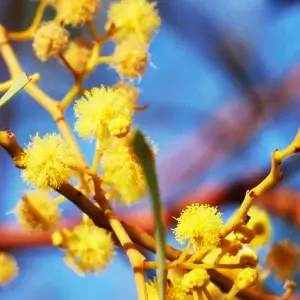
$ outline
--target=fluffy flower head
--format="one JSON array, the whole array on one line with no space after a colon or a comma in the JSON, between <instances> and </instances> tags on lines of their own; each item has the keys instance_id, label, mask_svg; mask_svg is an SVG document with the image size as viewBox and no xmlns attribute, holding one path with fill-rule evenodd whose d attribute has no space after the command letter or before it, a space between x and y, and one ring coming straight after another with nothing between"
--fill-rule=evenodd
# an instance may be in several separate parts
<instances>
[{"instance_id":1,"label":"fluffy flower head","mask_svg":"<svg viewBox=\"0 0 300 300\"><path fill-rule=\"evenodd\" d=\"M112 88L102 86L99 88L95 88L85 93L85 96L75 102L74 108L77 119L75 125L75 129L82 138L92 138L96 137L99 141L103 141L107 138L109 134L116 136L120 136L124 135L128 132L131 125L133 114L133 108L130 102L130 98L125 96L126 94Z\"/></svg>"},{"instance_id":2,"label":"fluffy flower head","mask_svg":"<svg viewBox=\"0 0 300 300\"><path fill-rule=\"evenodd\" d=\"M141 165L131 146L131 135L121 139L116 139L106 151L103 157L102 161L103 179L105 183L109 185L112 189L108 194L108 198L124 204L129 205L139 200L146 195L148 189L144 173Z\"/></svg>"},{"instance_id":3,"label":"fluffy flower head","mask_svg":"<svg viewBox=\"0 0 300 300\"><path fill-rule=\"evenodd\" d=\"M128 78L133 79L140 78L144 73L148 64L148 47L142 43L138 42L135 40L130 39L124 41L117 45L115 50L114 57L116 62L112 65L121 78Z\"/></svg>"},{"instance_id":4,"label":"fluffy flower head","mask_svg":"<svg viewBox=\"0 0 300 300\"><path fill-rule=\"evenodd\" d=\"M47 193L44 191L28 191L21 199L16 208L14 212L17 216L19 225L29 231L47 231L53 228L55 228L60 218L60 213L55 203L49 199Z\"/></svg>"},{"instance_id":5,"label":"fluffy flower head","mask_svg":"<svg viewBox=\"0 0 300 300\"><path fill-rule=\"evenodd\" d=\"M77 74L82 74L85 70L87 66L87 64L91 55L91 49L89 45L85 41L81 39L76 40L69 43L68 47L64 53L65 58L73 69Z\"/></svg>"},{"instance_id":6,"label":"fluffy flower head","mask_svg":"<svg viewBox=\"0 0 300 300\"><path fill-rule=\"evenodd\" d=\"M145 0L122 0L119 2L111 4L108 13L108 21L106 25L107 30L113 25L117 28L117 32L114 34L113 39L119 41L133 37L141 42L147 43L151 40L152 36L157 30L160 24L160 18L156 10L156 3Z\"/></svg>"},{"instance_id":7,"label":"fluffy flower head","mask_svg":"<svg viewBox=\"0 0 300 300\"><path fill-rule=\"evenodd\" d=\"M46 188L50 187L57 188L63 183L67 182L72 176L73 172L70 166L74 166L76 163L76 157L69 145L57 134L46 134L44 137L34 136L28 146L24 151L23 162L26 167L22 172L22 178L39 188Z\"/></svg>"},{"instance_id":8,"label":"fluffy flower head","mask_svg":"<svg viewBox=\"0 0 300 300\"><path fill-rule=\"evenodd\" d=\"M68 31L62 27L57 23L53 21L48 22L44 22L34 35L33 46L34 52L38 59L44 62L49 58L58 54L67 46L69 35Z\"/></svg>"},{"instance_id":9,"label":"fluffy flower head","mask_svg":"<svg viewBox=\"0 0 300 300\"><path fill-rule=\"evenodd\" d=\"M59 0L56 6L58 18L66 25L77 26L81 25L88 21L92 20L95 14L100 8L100 0Z\"/></svg>"},{"instance_id":10,"label":"fluffy flower head","mask_svg":"<svg viewBox=\"0 0 300 300\"><path fill-rule=\"evenodd\" d=\"M67 265L77 272L82 274L87 273L92 273L94 274L106 268L112 259L114 251L114 243L111 234L105 230L92 225L83 224L76 227L71 231L65 229L54 233L52 237L53 244L62 248L66 251L65 261Z\"/></svg>"},{"instance_id":11,"label":"fluffy flower head","mask_svg":"<svg viewBox=\"0 0 300 300\"><path fill-rule=\"evenodd\" d=\"M220 211L219 213L217 209L218 208L207 205L193 204L184 209L177 221L178 221L177 227L173 229L176 239L181 243L188 241L193 244L197 248L202 248L208 250L218 246L220 237L219 238L220 229L223 224Z\"/></svg>"}]
</instances>

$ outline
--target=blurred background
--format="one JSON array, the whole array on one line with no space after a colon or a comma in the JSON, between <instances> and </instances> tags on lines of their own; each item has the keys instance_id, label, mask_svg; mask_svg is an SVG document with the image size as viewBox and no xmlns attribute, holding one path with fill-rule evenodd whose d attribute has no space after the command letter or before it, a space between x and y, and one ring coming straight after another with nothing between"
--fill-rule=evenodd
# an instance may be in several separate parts
<instances>
[{"instance_id":1,"label":"blurred background","mask_svg":"<svg viewBox=\"0 0 300 300\"><path fill-rule=\"evenodd\" d=\"M163 23L150 49L152 65L148 69L140 84L142 91L139 104L150 104L150 109L136 116L135 122L158 145L159 151L157 161L162 196L171 228L173 226L171 216L177 216L185 205L194 202L218 204L226 220L243 199L246 190L254 186L267 174L270 164L270 154L274 149L285 147L294 137L299 127L300 57L300 0L160 0L157 5ZM6 153L0 148L0 247L13 253L19 263L20 274L8 287L0 287L0 299L7 300L53 300L136 299L133 276L125 255L118 252L108 270L98 275L82 278L66 267L62 260L63 252L52 248L46 235L26 236L15 227L15 215L5 214L14 208L23 191L29 188L21 181L19 170L15 169ZM288 160L283 166L285 178L281 184L259 200L260 204L271 213L273 230L270 244L259 252L263 265L265 254L271 244L287 238L300 245L299 229L300 223L300 159L296 157ZM0 111L0 128L10 128L16 133L21 145L28 143L30 136L38 132L42 134L58 131L50 116L23 91ZM72 85L73 80L67 71L54 59L42 65L33 55L30 42L13 44L25 71L29 74L41 72L40 86L54 98L61 99ZM32 19L37 2L26 0L0 0L0 22L11 30L25 29ZM137 224L149 231L153 230L149 201L145 200L129 209L117 207L118 212L131 224ZM101 66L86 82L87 89L99 84L112 85L118 81L116 74L105 66ZM64 215L69 222L77 222L79 211L70 204L63 204ZM95 21L98 29L102 30L110 0L102 0L103 8ZM282 286L272 276L265 281L265 287L269 292L282 293ZM93 143L78 141L90 162L94 149ZM10 78L1 57L0 80L4 81ZM71 108L66 113L70 123L74 123L73 112ZM168 242L178 247L170 233ZM110 53L112 46L108 44L103 53ZM54 13L48 10L46 17L51 18ZM300 278L296 273L295 280L300 284Z\"/></svg>"}]
</instances>

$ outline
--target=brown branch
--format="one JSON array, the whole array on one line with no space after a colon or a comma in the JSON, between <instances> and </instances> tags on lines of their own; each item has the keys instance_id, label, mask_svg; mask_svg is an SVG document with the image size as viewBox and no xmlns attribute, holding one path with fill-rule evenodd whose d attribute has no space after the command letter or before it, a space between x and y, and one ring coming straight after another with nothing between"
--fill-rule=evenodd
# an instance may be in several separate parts
<instances>
[{"instance_id":1,"label":"brown branch","mask_svg":"<svg viewBox=\"0 0 300 300\"><path fill-rule=\"evenodd\" d=\"M84 213L88 215L93 221L99 227L111 230L111 227L103 211L96 206L76 188L66 182L61 187L56 190L68 199L80 209ZM156 243L154 237L139 229L133 227L123 222L121 223L134 243L139 245L152 252L156 253ZM23 150L19 145L14 134L10 131L0 131L0 144L8 153L12 158L15 163L22 154ZM215 270L208 270L212 282L218 285L224 292L228 292L233 284L231 280L217 271ZM265 294L260 291L257 291L252 289L247 291L243 291L238 294L241 298L248 300L258 299L259 300L275 300L279 299L278 297ZM176 260L182 252L168 245L166 245L165 251L167 259L171 261ZM24 165L18 163L17 168L24 168Z\"/></svg>"}]
</instances>

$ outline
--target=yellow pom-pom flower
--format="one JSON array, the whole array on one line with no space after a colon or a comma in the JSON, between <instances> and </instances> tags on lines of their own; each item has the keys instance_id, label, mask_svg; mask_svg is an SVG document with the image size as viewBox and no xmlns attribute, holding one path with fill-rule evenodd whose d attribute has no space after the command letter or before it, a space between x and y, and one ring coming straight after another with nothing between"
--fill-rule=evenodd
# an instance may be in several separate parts
<instances>
[{"instance_id":1,"label":"yellow pom-pom flower","mask_svg":"<svg viewBox=\"0 0 300 300\"><path fill-rule=\"evenodd\" d=\"M86 274L88 273L95 274L106 268L112 259L114 252L114 243L110 232L92 225L81 224L77 226L71 231L65 229L55 232L52 237L52 241L54 245L60 247L66 251L65 261L69 267L80 274Z\"/></svg>"},{"instance_id":2,"label":"yellow pom-pom flower","mask_svg":"<svg viewBox=\"0 0 300 300\"><path fill-rule=\"evenodd\" d=\"M97 138L100 142L104 142L109 135L110 134L114 136L123 136L129 131L134 113L132 105L130 103L130 96L126 97L126 94L112 88L102 86L99 88L94 88L90 91L86 91L85 96L76 101L74 108L77 119L75 125L75 129L82 138Z\"/></svg>"},{"instance_id":3,"label":"yellow pom-pom flower","mask_svg":"<svg viewBox=\"0 0 300 300\"><path fill-rule=\"evenodd\" d=\"M146 68L148 64L148 49L145 45L134 40L125 40L116 46L114 55L113 55L115 62L113 66L118 74L122 78L126 78L133 79L140 78L145 72Z\"/></svg>"},{"instance_id":4,"label":"yellow pom-pom flower","mask_svg":"<svg viewBox=\"0 0 300 300\"><path fill-rule=\"evenodd\" d=\"M217 209L218 208L207 205L193 204L184 209L177 221L178 221L177 227L173 231L177 240L178 241L183 244L187 241L193 245L197 249L208 250L218 246L220 239L220 230L223 224L220 211L219 213Z\"/></svg>"},{"instance_id":5,"label":"yellow pom-pom flower","mask_svg":"<svg viewBox=\"0 0 300 300\"><path fill-rule=\"evenodd\" d=\"M130 38L134 38L139 40L140 42L147 43L150 41L153 35L157 30L160 24L160 18L156 10L156 3L145 0L122 0L117 3L112 3L109 8L108 15L108 21L106 25L107 30L112 26L116 26L116 32L112 37L115 41L119 41Z\"/></svg>"},{"instance_id":6,"label":"yellow pom-pom flower","mask_svg":"<svg viewBox=\"0 0 300 300\"><path fill-rule=\"evenodd\" d=\"M61 20L64 24L74 26L79 26L83 24L88 21L92 20L94 16L100 8L100 0L60 0L57 4L56 8L57 12L57 16L59 20Z\"/></svg>"},{"instance_id":7,"label":"yellow pom-pom flower","mask_svg":"<svg viewBox=\"0 0 300 300\"><path fill-rule=\"evenodd\" d=\"M91 55L91 48L89 44L82 39L78 39L69 43L68 47L64 53L64 57L66 60L77 74L82 74L85 70L86 68Z\"/></svg>"},{"instance_id":8,"label":"yellow pom-pom flower","mask_svg":"<svg viewBox=\"0 0 300 300\"><path fill-rule=\"evenodd\" d=\"M107 196L110 200L124 204L129 205L143 198L148 192L147 184L144 173L139 161L132 148L131 142L132 136L130 135L121 139L115 139L114 141L104 154L102 160L102 166L103 174L102 178L106 185L108 185L110 190L107 194Z\"/></svg>"},{"instance_id":9,"label":"yellow pom-pom flower","mask_svg":"<svg viewBox=\"0 0 300 300\"><path fill-rule=\"evenodd\" d=\"M248 227L254 232L255 236L251 242L250 241L249 245L254 248L259 248L265 246L269 241L272 233L271 222L270 218L267 212L255 206L252 206L249 211L248 214L250 217L249 223L248 221L247 226Z\"/></svg>"},{"instance_id":10,"label":"yellow pom-pom flower","mask_svg":"<svg viewBox=\"0 0 300 300\"><path fill-rule=\"evenodd\" d=\"M22 172L22 178L39 188L46 188L50 187L55 188L59 188L61 185L69 180L73 174L71 167L72 166L76 165L76 156L68 144L64 141L60 135L56 134L47 134L43 137L39 137L38 134L33 137L26 150L24 150L24 154L22 159L25 166L25 168Z\"/></svg>"},{"instance_id":11,"label":"yellow pom-pom flower","mask_svg":"<svg viewBox=\"0 0 300 300\"><path fill-rule=\"evenodd\" d=\"M200 269L195 269L184 275L181 282L183 290L187 293L191 293L193 290L207 286L210 280L210 278L206 270L202 269L198 268Z\"/></svg>"},{"instance_id":12,"label":"yellow pom-pom flower","mask_svg":"<svg viewBox=\"0 0 300 300\"><path fill-rule=\"evenodd\" d=\"M4 286L5 285L9 284L18 274L18 266L16 261L13 256L9 254L4 252L0 252L0 285Z\"/></svg>"},{"instance_id":13,"label":"yellow pom-pom flower","mask_svg":"<svg viewBox=\"0 0 300 300\"><path fill-rule=\"evenodd\" d=\"M60 217L60 212L57 207L56 203L52 201L48 198L48 194L44 191L28 191L21 199L14 211L18 219L18 224L28 231L48 231L56 227L59 221Z\"/></svg>"},{"instance_id":14,"label":"yellow pom-pom flower","mask_svg":"<svg viewBox=\"0 0 300 300\"><path fill-rule=\"evenodd\" d=\"M57 55L65 49L68 43L69 34L67 30L62 27L57 23L53 21L48 22L44 22L34 35L33 45L33 49L35 54L38 59L44 62L49 58Z\"/></svg>"}]
</instances>

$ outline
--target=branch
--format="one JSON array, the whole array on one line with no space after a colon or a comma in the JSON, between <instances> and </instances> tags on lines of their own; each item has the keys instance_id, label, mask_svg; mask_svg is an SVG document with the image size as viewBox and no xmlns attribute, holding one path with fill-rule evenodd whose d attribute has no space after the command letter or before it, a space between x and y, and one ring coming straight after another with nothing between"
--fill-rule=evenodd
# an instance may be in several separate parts
<instances>
[{"instance_id":1,"label":"branch","mask_svg":"<svg viewBox=\"0 0 300 300\"><path fill-rule=\"evenodd\" d=\"M283 174L280 167L284 159L289 157L300 152L300 129L297 134L293 141L283 150L276 149L271 155L271 168L269 173L264 179L264 180L255 187L248 191L243 201L236 214L232 218L224 227L221 232L221 236L225 237L232 231L239 226L245 224L247 219L247 214L254 200L263 194L271 188L278 182L282 180Z\"/></svg>"}]
</instances>

